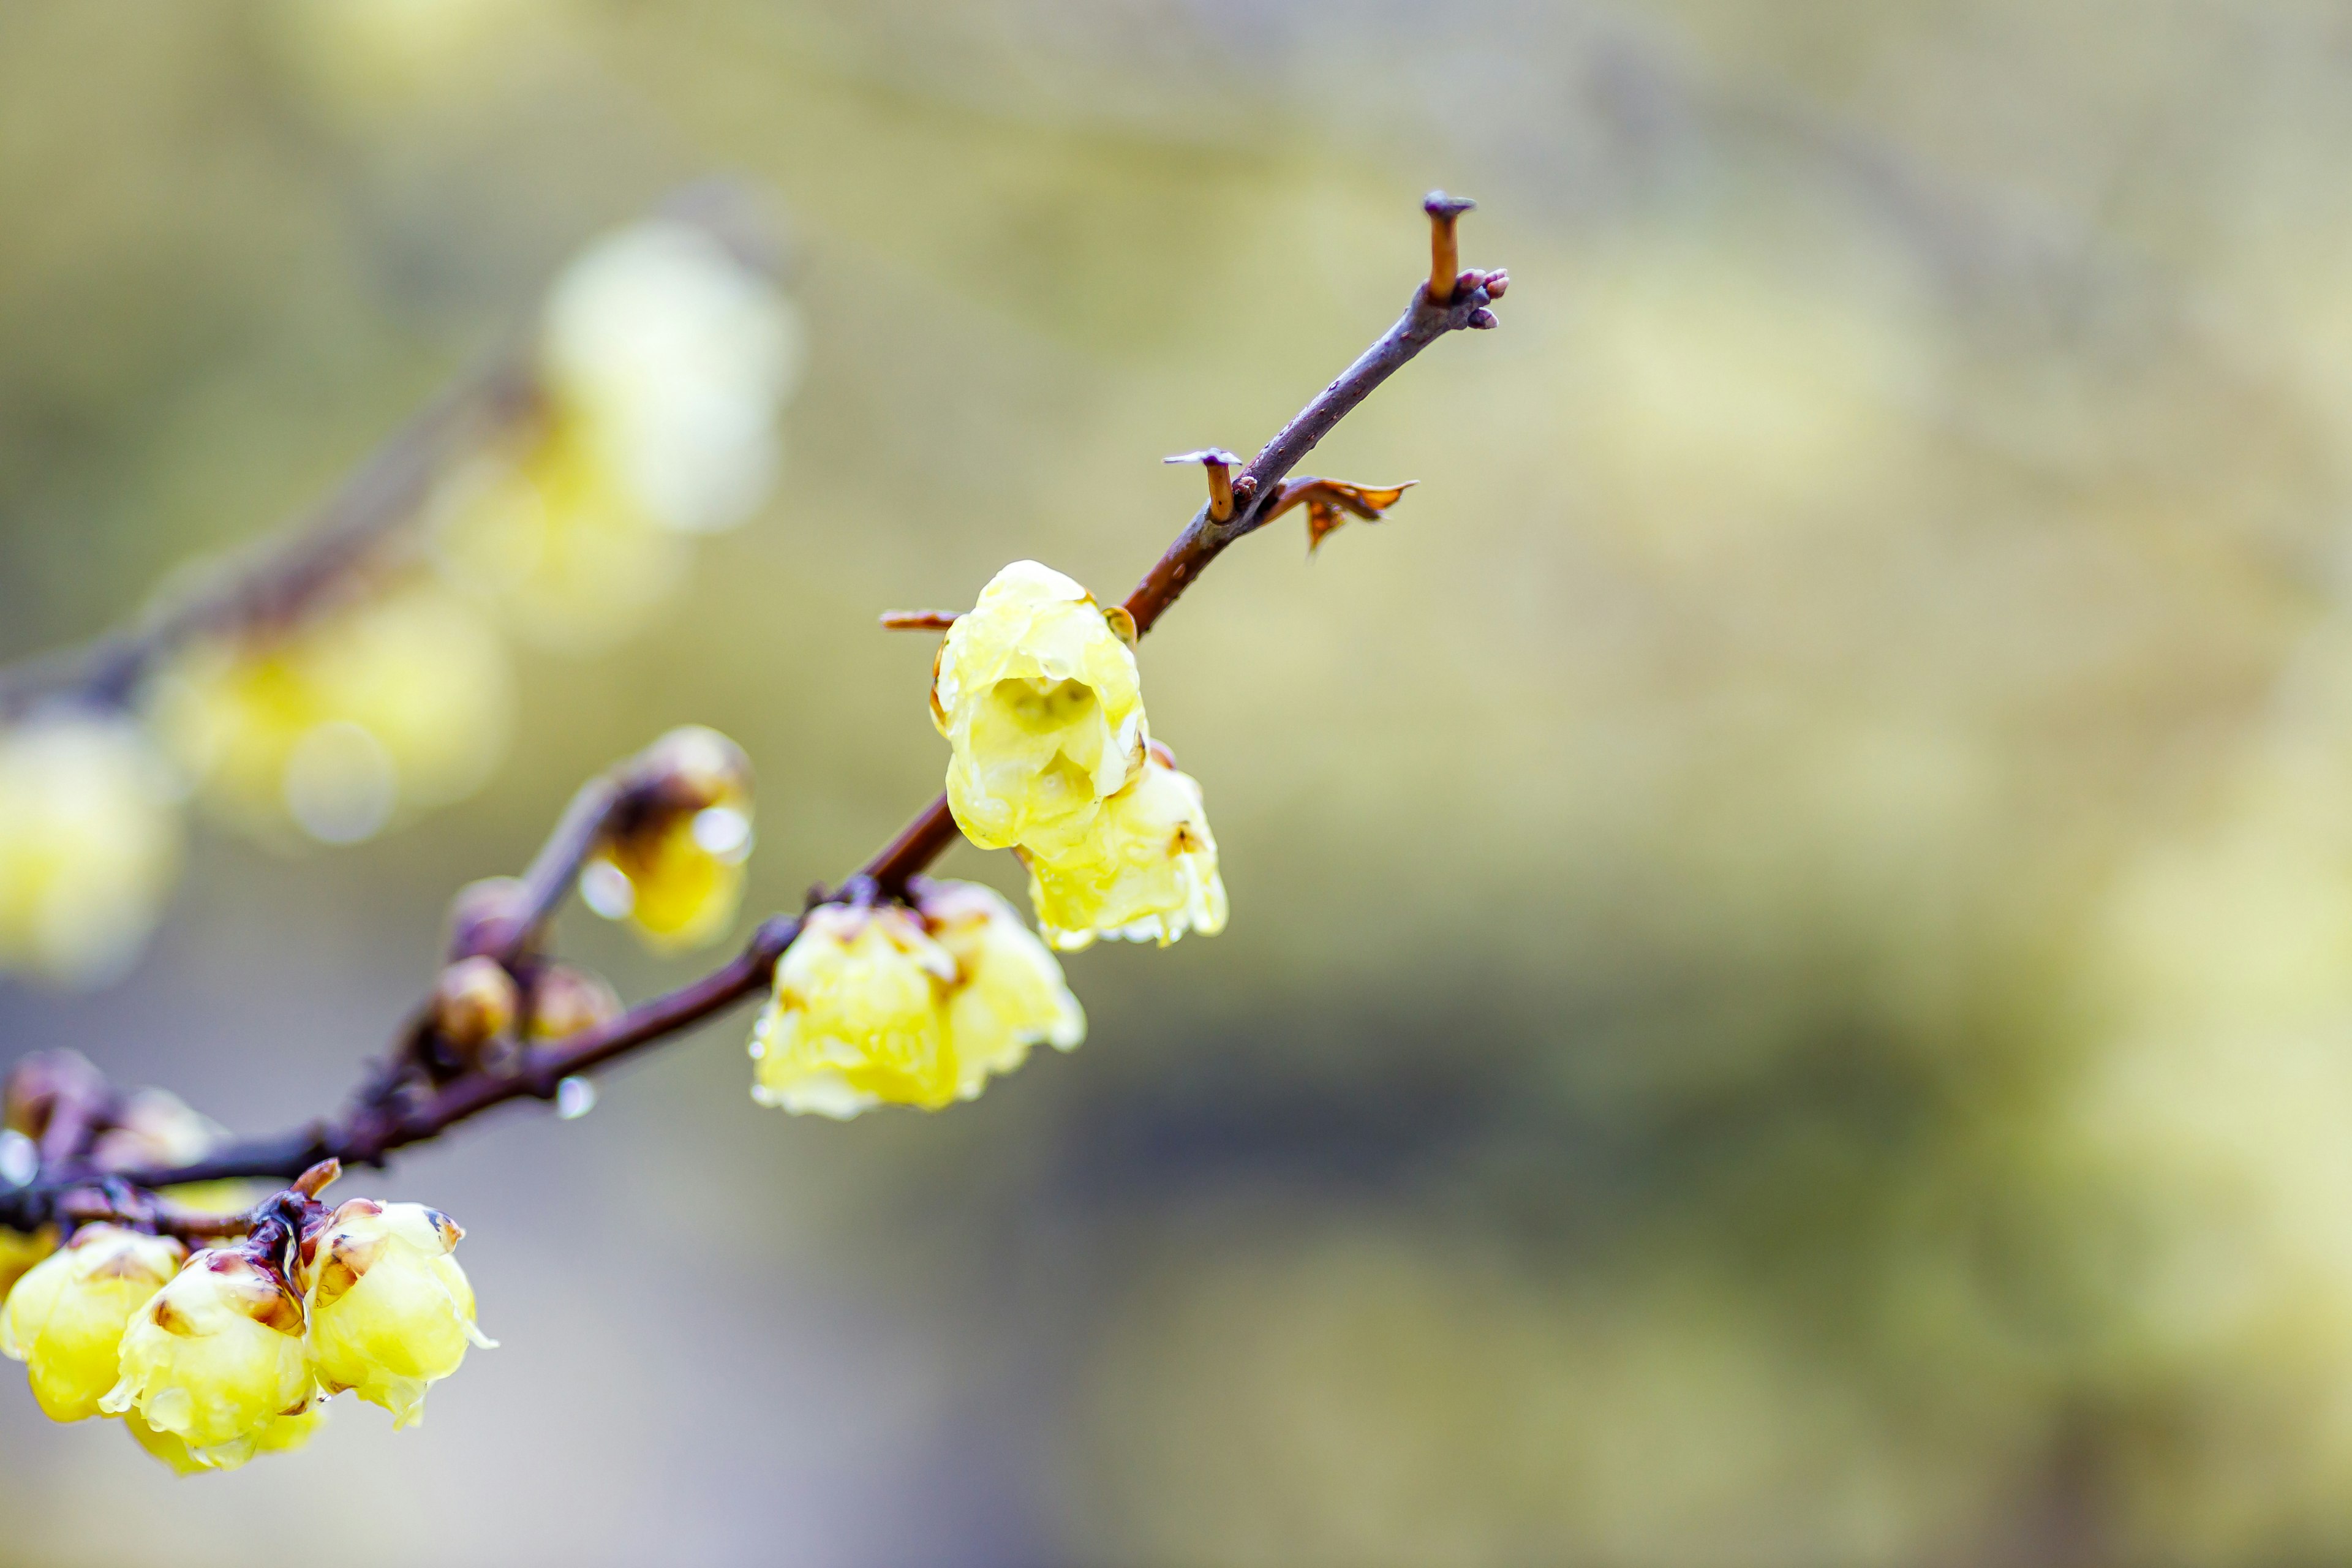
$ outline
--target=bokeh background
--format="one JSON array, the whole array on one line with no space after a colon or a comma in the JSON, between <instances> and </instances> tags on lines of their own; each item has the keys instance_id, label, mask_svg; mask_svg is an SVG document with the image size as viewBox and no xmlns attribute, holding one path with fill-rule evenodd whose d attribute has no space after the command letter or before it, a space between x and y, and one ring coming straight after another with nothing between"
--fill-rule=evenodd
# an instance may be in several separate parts
<instances>
[{"instance_id":1,"label":"bokeh background","mask_svg":"<svg viewBox=\"0 0 2352 1568\"><path fill-rule=\"evenodd\" d=\"M753 1107L738 1016L621 1073L580 1121L516 1112L361 1184L454 1212L493 1334L413 1434L348 1403L310 1450L232 1476L174 1481L103 1423L51 1428L21 1394L0 1399L0 1562L246 1561L262 1538L369 1563L2257 1563L2352 1552L2352 21L2301 0L1439 5L1427 0L110 0L0 7L0 658L32 653L118 623L179 567L301 512L435 391L510 336L567 256L715 169L778 215L808 348L780 488L629 638L585 656L522 652L503 763L480 793L352 847L297 851L203 830L144 960L100 990L0 982L0 1055L65 1045L253 1132L330 1106L428 980L453 888L520 865L576 781L682 721L732 733L759 767L761 838L744 922L852 866L936 788L945 755L923 710L929 641L873 629L883 607L963 604L999 564L1030 554L1120 595L1197 502L1163 452L1257 443L1393 316L1424 263L1423 189L1475 193L1465 260L1512 268L1504 331L1445 342L1352 417L1309 467L1422 489L1308 561L1290 523L1234 552L1143 649L1154 726L1206 785L1234 912L1225 935L1072 959L1092 1037L949 1111L824 1124ZM574 909L562 945L638 995L691 973ZM962 848L949 869L1018 890L1010 861Z\"/></svg>"}]
</instances>

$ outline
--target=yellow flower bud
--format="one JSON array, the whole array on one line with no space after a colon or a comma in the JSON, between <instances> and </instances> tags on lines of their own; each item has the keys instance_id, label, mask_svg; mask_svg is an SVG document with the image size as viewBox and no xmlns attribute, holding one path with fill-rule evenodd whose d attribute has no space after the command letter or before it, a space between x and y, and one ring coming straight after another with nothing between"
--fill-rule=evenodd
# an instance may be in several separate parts
<instances>
[{"instance_id":1,"label":"yellow flower bud","mask_svg":"<svg viewBox=\"0 0 2352 1568\"><path fill-rule=\"evenodd\" d=\"M347 1389L394 1414L396 1428L418 1423L428 1385L456 1373L470 1345L492 1348L476 1325L476 1300L469 1282L452 1254L464 1232L445 1215L421 1205L354 1199L341 1205L323 1226L304 1237L301 1274L310 1321L310 1348L318 1382L329 1395Z\"/></svg>"},{"instance_id":2,"label":"yellow flower bud","mask_svg":"<svg viewBox=\"0 0 2352 1568\"><path fill-rule=\"evenodd\" d=\"M1228 907L1199 784L1176 769L1165 750L1154 744L1147 765L1134 784L1106 804L1091 835L1055 858L1024 847L1022 854L1031 872L1031 895L1042 932L1051 946L1065 952L1084 949L1098 937L1169 944L1193 929L1211 936L1223 929Z\"/></svg>"},{"instance_id":3,"label":"yellow flower bud","mask_svg":"<svg viewBox=\"0 0 2352 1568\"><path fill-rule=\"evenodd\" d=\"M57 1250L56 1231L47 1228L29 1235L0 1226L0 1302L4 1302L16 1282L36 1265Z\"/></svg>"},{"instance_id":4,"label":"yellow flower bud","mask_svg":"<svg viewBox=\"0 0 2352 1568\"><path fill-rule=\"evenodd\" d=\"M946 789L958 826L976 845L993 848L1025 844L1059 852L1087 831L1103 801L1126 786L1141 764L1148 732L1125 612L1105 613L1076 582L1033 561L1005 566L948 631L937 660L931 700L935 723L952 746Z\"/></svg>"},{"instance_id":5,"label":"yellow flower bud","mask_svg":"<svg viewBox=\"0 0 2352 1568\"><path fill-rule=\"evenodd\" d=\"M938 880L921 885L918 907L930 935L954 959L959 974L947 1000L950 1042L957 1064L959 1098L975 1098L990 1076L1009 1073L1022 1064L1033 1045L1043 1042L1067 1052L1085 1037L1085 1014L1066 985L1058 962L999 894L982 885Z\"/></svg>"},{"instance_id":6,"label":"yellow flower bud","mask_svg":"<svg viewBox=\"0 0 2352 1568\"><path fill-rule=\"evenodd\" d=\"M242 1248L203 1250L134 1314L121 1340L120 1381L100 1404L108 1415L137 1415L156 1429L182 1439L197 1465L230 1468L249 1459L274 1419L306 1413L316 1394L305 1345L303 1308L274 1268Z\"/></svg>"},{"instance_id":7,"label":"yellow flower bud","mask_svg":"<svg viewBox=\"0 0 2352 1568\"><path fill-rule=\"evenodd\" d=\"M761 1104L845 1119L879 1103L905 1103L936 1110L957 1098L961 1079L950 1044L946 998L958 975L955 961L906 910L892 905L866 910L827 904L810 912L797 939L776 965L772 997L757 1023L750 1049L756 1065L753 1096Z\"/></svg>"},{"instance_id":8,"label":"yellow flower bud","mask_svg":"<svg viewBox=\"0 0 2352 1568\"><path fill-rule=\"evenodd\" d=\"M591 909L609 919L625 920L651 947L665 951L702 944L723 933L735 916L753 842L750 763L734 742L713 730L689 726L672 732L650 749L644 762L649 802L635 817L620 822L583 869L580 890Z\"/></svg>"},{"instance_id":9,"label":"yellow flower bud","mask_svg":"<svg viewBox=\"0 0 2352 1568\"><path fill-rule=\"evenodd\" d=\"M33 1394L46 1414L62 1423L100 1415L103 1400L119 1380L118 1354L132 1318L173 1279L187 1252L180 1242L108 1225L90 1225L79 1230L67 1247L29 1269L10 1291L0 1313L0 1353L26 1363Z\"/></svg>"},{"instance_id":10,"label":"yellow flower bud","mask_svg":"<svg viewBox=\"0 0 2352 1568\"><path fill-rule=\"evenodd\" d=\"M265 837L282 836L288 820L313 839L338 844L366 838L385 826L399 811L447 803L483 783L503 747L512 714L511 676L504 645L476 611L448 589L425 579L328 612L267 637L219 640L192 647L160 678L151 697L159 732L176 761L201 784L206 804L231 821Z\"/></svg>"},{"instance_id":11,"label":"yellow flower bud","mask_svg":"<svg viewBox=\"0 0 2352 1568\"><path fill-rule=\"evenodd\" d=\"M552 962L540 968L531 977L530 995L530 1033L534 1041L558 1040L605 1023L621 1014L623 1005L611 984L594 973Z\"/></svg>"},{"instance_id":12,"label":"yellow flower bud","mask_svg":"<svg viewBox=\"0 0 2352 1568\"><path fill-rule=\"evenodd\" d=\"M327 1417L326 1406L321 1403L299 1415L275 1416L256 1434L250 1453L243 1458L227 1456L210 1465L197 1458L184 1439L175 1435L157 1429L134 1412L122 1417L125 1427L142 1448L179 1475L237 1468L255 1454L295 1451L304 1447Z\"/></svg>"},{"instance_id":13,"label":"yellow flower bud","mask_svg":"<svg viewBox=\"0 0 2352 1568\"><path fill-rule=\"evenodd\" d=\"M137 726L121 719L76 715L42 718L0 731L0 965L33 971L72 984L98 984L116 975L134 959L152 930L179 867L183 833L167 772Z\"/></svg>"}]
</instances>

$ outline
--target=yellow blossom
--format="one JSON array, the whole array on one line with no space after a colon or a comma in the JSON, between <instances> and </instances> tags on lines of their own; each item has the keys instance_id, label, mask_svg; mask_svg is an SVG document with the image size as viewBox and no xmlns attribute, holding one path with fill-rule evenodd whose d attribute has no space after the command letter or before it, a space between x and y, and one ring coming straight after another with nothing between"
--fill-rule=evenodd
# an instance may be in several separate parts
<instances>
[{"instance_id":1,"label":"yellow blossom","mask_svg":"<svg viewBox=\"0 0 2352 1568\"><path fill-rule=\"evenodd\" d=\"M80 1229L69 1243L23 1275L0 1310L0 1353L26 1363L33 1394L43 1410L55 1421L75 1421L97 1415L119 1375L118 1356L129 1322L173 1276L187 1252L176 1239L148 1236L110 1225L90 1225Z\"/></svg>"},{"instance_id":2,"label":"yellow blossom","mask_svg":"<svg viewBox=\"0 0 2352 1568\"><path fill-rule=\"evenodd\" d=\"M451 479L438 504L435 532L439 562L449 574L487 599L506 626L538 646L574 654L597 652L635 634L686 582L693 552L689 541L659 526L604 474L582 420L559 409L511 450L486 459Z\"/></svg>"},{"instance_id":3,"label":"yellow blossom","mask_svg":"<svg viewBox=\"0 0 2352 1568\"><path fill-rule=\"evenodd\" d=\"M1077 583L1033 561L1008 564L983 590L975 607L952 624L939 652L931 697L935 723L952 746L946 789L959 827L977 845L992 848L1024 844L1059 853L1087 834L1103 801L1126 786L1141 764L1148 731L1125 611L1104 612Z\"/></svg>"},{"instance_id":4,"label":"yellow blossom","mask_svg":"<svg viewBox=\"0 0 2352 1568\"><path fill-rule=\"evenodd\" d=\"M167 771L137 725L124 719L59 713L0 730L0 966L30 970L73 984L96 984L115 976L136 956L152 930L179 867L183 832Z\"/></svg>"},{"instance_id":5,"label":"yellow blossom","mask_svg":"<svg viewBox=\"0 0 2352 1568\"><path fill-rule=\"evenodd\" d=\"M136 1416L184 1442L194 1461L206 1468L235 1468L253 1456L274 1420L305 1413L316 1394L305 1345L303 1308L275 1268L243 1248L200 1251L134 1314L121 1343L121 1378L100 1405L108 1414Z\"/></svg>"},{"instance_id":6,"label":"yellow blossom","mask_svg":"<svg viewBox=\"0 0 2352 1568\"><path fill-rule=\"evenodd\" d=\"M4 1302L16 1282L31 1268L56 1251L57 1240L55 1230L46 1228L30 1235L0 1226L0 1302Z\"/></svg>"},{"instance_id":7,"label":"yellow blossom","mask_svg":"<svg viewBox=\"0 0 2352 1568\"><path fill-rule=\"evenodd\" d=\"M775 420L798 375L802 337L798 315L768 277L741 261L709 228L658 217L608 235L581 253L551 288L544 313L540 356L544 384L558 408L602 465L611 487L663 528L693 534L728 529L748 519L772 489L781 461Z\"/></svg>"},{"instance_id":8,"label":"yellow blossom","mask_svg":"<svg viewBox=\"0 0 2352 1568\"><path fill-rule=\"evenodd\" d=\"M979 884L938 880L921 885L918 907L929 934L954 959L958 973L948 999L949 1037L957 1068L959 1098L975 1098L990 1076L1009 1073L1022 1064L1032 1046L1043 1042L1067 1052L1085 1037L1085 1014L1066 985L1058 962L999 894Z\"/></svg>"},{"instance_id":9,"label":"yellow blossom","mask_svg":"<svg viewBox=\"0 0 2352 1568\"><path fill-rule=\"evenodd\" d=\"M649 803L614 830L583 868L580 889L592 910L611 919L625 919L652 947L666 951L705 943L723 933L735 916L753 838L750 763L735 742L708 728L689 725L663 737L642 760Z\"/></svg>"},{"instance_id":10,"label":"yellow blossom","mask_svg":"<svg viewBox=\"0 0 2352 1568\"><path fill-rule=\"evenodd\" d=\"M1145 769L1133 784L1106 804L1091 835L1057 858L1023 849L1031 875L1031 897L1045 941L1060 951L1079 951L1099 937L1169 944L1192 930L1212 936L1224 928L1228 905L1199 784L1174 767L1172 757L1155 743Z\"/></svg>"},{"instance_id":11,"label":"yellow blossom","mask_svg":"<svg viewBox=\"0 0 2352 1568\"><path fill-rule=\"evenodd\" d=\"M206 804L234 823L267 837L282 834L286 823L323 842L352 842L374 835L400 811L447 803L478 787L503 748L512 711L511 679L505 647L474 608L427 579L400 586L370 600L333 608L285 630L261 637L220 639L190 648L158 679L151 700L159 732L184 770L198 780Z\"/></svg>"},{"instance_id":12,"label":"yellow blossom","mask_svg":"<svg viewBox=\"0 0 2352 1568\"><path fill-rule=\"evenodd\" d=\"M954 1100L961 1085L948 1035L947 996L957 977L956 963L908 910L893 905L866 910L828 904L813 910L776 968L772 996L756 1026L750 1050L757 1065L752 1096L762 1104L844 1119L886 1101L936 1109Z\"/></svg>"},{"instance_id":13,"label":"yellow blossom","mask_svg":"<svg viewBox=\"0 0 2352 1568\"><path fill-rule=\"evenodd\" d=\"M446 1216L423 1205L356 1199L342 1203L322 1228L303 1238L301 1272L313 1367L321 1389L331 1395L347 1389L394 1414L396 1428L418 1423L428 1385L457 1372L469 1345L492 1346L476 1327L476 1301L469 1281L452 1254L464 1232Z\"/></svg>"},{"instance_id":14,"label":"yellow blossom","mask_svg":"<svg viewBox=\"0 0 2352 1568\"><path fill-rule=\"evenodd\" d=\"M123 1417L123 1425L142 1448L181 1476L215 1469L225 1470L237 1468L245 1460L227 1457L214 1465L200 1461L179 1436L155 1428L135 1413ZM292 1452L304 1447L328 1415L323 1403L298 1415L273 1417L254 1438L252 1453Z\"/></svg>"}]
</instances>

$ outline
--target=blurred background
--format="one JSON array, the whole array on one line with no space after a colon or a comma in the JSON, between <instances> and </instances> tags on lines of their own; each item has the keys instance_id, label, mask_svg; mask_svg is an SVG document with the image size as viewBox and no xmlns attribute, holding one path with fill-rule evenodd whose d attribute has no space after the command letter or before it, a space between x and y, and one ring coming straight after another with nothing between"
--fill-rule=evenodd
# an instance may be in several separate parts
<instances>
[{"instance_id":1,"label":"blurred background","mask_svg":"<svg viewBox=\"0 0 2352 1568\"><path fill-rule=\"evenodd\" d=\"M102 1422L53 1428L18 1392L0 1400L0 1563L242 1562L260 1529L363 1563L2261 1563L2352 1553L2352 19L2314 4L1948 3L1073 0L130 0L0 10L0 658L121 624L175 574L303 512L436 393L547 321L590 246L717 171L783 237L712 307L765 435L718 441L740 484L587 560L570 589L460 569L387 645L455 669L410 754L311 757L328 785L173 804L117 890L156 910L145 944L70 944L0 985L0 1056L65 1046L251 1132L332 1105L430 979L452 889L520 866L579 779L686 721L736 736L759 768L760 848L737 931L856 864L936 789L946 754L924 711L931 640L874 629L884 607L958 605L1024 554L1120 596L1197 504L1199 476L1157 459L1213 442L1250 451L1395 316L1425 264L1424 189L1472 192L1464 261L1513 271L1503 331L1444 342L1343 426L1309 468L1421 489L1307 560L1291 521L1229 554L1142 650L1154 727L1205 785L1234 912L1223 936L1070 959L1092 1035L950 1111L821 1123L753 1107L740 1015L620 1073L582 1121L516 1111L349 1185L452 1211L497 1351L438 1390L417 1433L347 1401L311 1449L236 1475L176 1481ZM574 907L561 945L637 996L694 973ZM433 532L436 561L525 563L495 529ZM469 490L561 473L560 431ZM1014 865L963 847L946 868L1018 893ZM153 700L171 734L204 669Z\"/></svg>"}]
</instances>

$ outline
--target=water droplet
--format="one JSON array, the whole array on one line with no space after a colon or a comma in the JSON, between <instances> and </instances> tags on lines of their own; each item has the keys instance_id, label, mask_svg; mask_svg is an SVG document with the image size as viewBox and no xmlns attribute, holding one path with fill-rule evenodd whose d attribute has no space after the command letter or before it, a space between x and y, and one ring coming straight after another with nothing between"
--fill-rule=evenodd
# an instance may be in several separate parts
<instances>
[{"instance_id":1,"label":"water droplet","mask_svg":"<svg viewBox=\"0 0 2352 1568\"><path fill-rule=\"evenodd\" d=\"M732 806L710 806L697 814L692 823L692 834L697 846L721 860L738 860L749 854L751 843L751 824L747 815Z\"/></svg>"},{"instance_id":2,"label":"water droplet","mask_svg":"<svg viewBox=\"0 0 2352 1568\"><path fill-rule=\"evenodd\" d=\"M608 920L617 921L626 918L634 907L635 890L626 875L609 861L596 860L584 868L578 880L582 900L593 911Z\"/></svg>"},{"instance_id":3,"label":"water droplet","mask_svg":"<svg viewBox=\"0 0 2352 1568\"><path fill-rule=\"evenodd\" d=\"M37 1147L28 1136L14 1130L0 1131L0 1184L12 1188L26 1186L38 1173L39 1160Z\"/></svg>"},{"instance_id":4,"label":"water droplet","mask_svg":"<svg viewBox=\"0 0 2352 1568\"><path fill-rule=\"evenodd\" d=\"M597 1100L597 1091L593 1083L586 1078L572 1076L564 1078L558 1085L555 1103L557 1117L564 1121L578 1120L593 1109Z\"/></svg>"}]
</instances>

